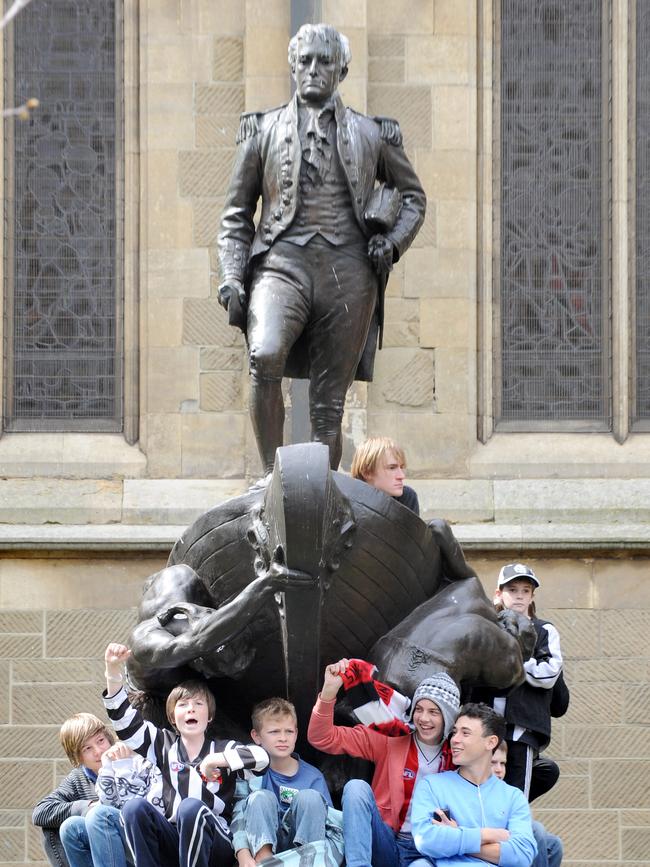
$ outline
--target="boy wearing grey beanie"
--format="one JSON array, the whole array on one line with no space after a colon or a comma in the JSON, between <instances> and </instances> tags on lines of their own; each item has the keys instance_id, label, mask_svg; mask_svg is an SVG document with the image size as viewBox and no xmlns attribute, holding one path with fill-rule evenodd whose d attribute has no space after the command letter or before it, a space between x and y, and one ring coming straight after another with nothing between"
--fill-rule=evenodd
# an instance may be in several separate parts
<instances>
[{"instance_id":1,"label":"boy wearing grey beanie","mask_svg":"<svg viewBox=\"0 0 650 867\"><path fill-rule=\"evenodd\" d=\"M335 726L333 720L334 704L350 660L343 659L326 667L323 686L311 716L307 737L314 747L331 754L344 754L372 761L376 765L371 786L361 780L349 780L343 791L343 824L346 864L350 867L369 867L374 863L387 867L401 867L424 859L414 846L411 830L411 799L416 783L427 776L453 767L446 738L453 726L459 708L460 698L458 687L451 677L442 671L421 681L414 694L410 714L414 729L413 733L392 737L362 725L353 727Z\"/></svg>"}]
</instances>

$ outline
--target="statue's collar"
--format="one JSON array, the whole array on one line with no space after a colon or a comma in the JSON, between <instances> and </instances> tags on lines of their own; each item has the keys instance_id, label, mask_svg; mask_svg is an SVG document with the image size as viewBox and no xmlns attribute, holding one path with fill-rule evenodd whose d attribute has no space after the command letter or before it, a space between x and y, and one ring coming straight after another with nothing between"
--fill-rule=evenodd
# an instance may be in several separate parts
<instances>
[{"instance_id":1,"label":"statue's collar","mask_svg":"<svg viewBox=\"0 0 650 867\"><path fill-rule=\"evenodd\" d=\"M317 109L313 109L319 116L324 112L333 111L337 124L344 120L346 109L340 96L337 90L327 101L323 106ZM297 122L299 104L297 92L295 93L290 104L293 116ZM310 108L308 105L304 107Z\"/></svg>"}]
</instances>

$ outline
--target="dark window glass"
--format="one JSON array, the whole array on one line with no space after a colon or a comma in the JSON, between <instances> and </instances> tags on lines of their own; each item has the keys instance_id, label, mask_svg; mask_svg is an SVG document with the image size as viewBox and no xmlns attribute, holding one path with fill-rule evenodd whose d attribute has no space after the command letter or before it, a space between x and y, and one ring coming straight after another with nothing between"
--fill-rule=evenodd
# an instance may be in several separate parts
<instances>
[{"instance_id":1,"label":"dark window glass","mask_svg":"<svg viewBox=\"0 0 650 867\"><path fill-rule=\"evenodd\" d=\"M559 428L576 426L581 420L610 425L608 307L604 294L607 242L602 229L604 141L602 77L602 12L600 0L502 0L500 60L500 203L500 253L496 279L499 325L495 332L499 376L496 415L500 422L556 422Z\"/></svg>"},{"instance_id":2,"label":"dark window glass","mask_svg":"<svg viewBox=\"0 0 650 867\"><path fill-rule=\"evenodd\" d=\"M116 185L116 154L121 154L121 133L118 120L119 95L116 85L115 3L108 0L34 0L14 20L6 35L5 101L17 105L34 96L41 101L30 122L16 122L7 133L6 170L10 195L6 245L8 332L8 360L5 426L14 430L121 430L121 267L120 263L121 197Z\"/></svg>"}]
</instances>

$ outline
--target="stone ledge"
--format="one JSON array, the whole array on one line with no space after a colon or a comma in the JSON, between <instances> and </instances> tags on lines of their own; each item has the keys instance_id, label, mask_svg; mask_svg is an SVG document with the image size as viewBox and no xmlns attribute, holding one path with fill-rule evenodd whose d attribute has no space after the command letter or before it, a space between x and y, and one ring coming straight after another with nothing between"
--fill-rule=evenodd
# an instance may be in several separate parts
<instances>
[{"instance_id":1,"label":"stone ledge","mask_svg":"<svg viewBox=\"0 0 650 867\"><path fill-rule=\"evenodd\" d=\"M453 531L466 551L559 551L632 550L645 551L650 550L650 526L638 524L619 525L589 524L453 524ZM0 551L41 550L122 551L168 551L186 529L186 524L167 524L147 525L143 524L43 525L18 525L0 524Z\"/></svg>"},{"instance_id":2,"label":"stone ledge","mask_svg":"<svg viewBox=\"0 0 650 867\"><path fill-rule=\"evenodd\" d=\"M130 446L121 434L81 433L7 433L0 438L0 476L30 479L34 477L80 479L110 479L124 477L136 478L144 475L146 470L146 458L137 445Z\"/></svg>"}]
</instances>

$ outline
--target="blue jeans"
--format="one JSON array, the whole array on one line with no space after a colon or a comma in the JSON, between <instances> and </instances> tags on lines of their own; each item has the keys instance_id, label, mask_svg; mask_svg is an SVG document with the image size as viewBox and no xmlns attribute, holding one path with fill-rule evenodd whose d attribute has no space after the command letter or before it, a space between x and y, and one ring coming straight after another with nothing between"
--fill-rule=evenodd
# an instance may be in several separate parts
<instances>
[{"instance_id":1,"label":"blue jeans","mask_svg":"<svg viewBox=\"0 0 650 867\"><path fill-rule=\"evenodd\" d=\"M274 853L286 851L292 847L325 839L325 824L327 813L327 806L323 797L319 792L311 789L300 790L295 795L289 807L283 812L274 793L269 790L261 789L251 793L248 797L244 814L244 824L251 852L254 857L264 845L271 845Z\"/></svg>"},{"instance_id":2,"label":"blue jeans","mask_svg":"<svg viewBox=\"0 0 650 867\"><path fill-rule=\"evenodd\" d=\"M97 864L103 867L128 867L119 809L106 805L98 805L90 810L85 817L71 816L60 825L60 836L70 867L92 867Z\"/></svg>"},{"instance_id":3,"label":"blue jeans","mask_svg":"<svg viewBox=\"0 0 650 867\"><path fill-rule=\"evenodd\" d=\"M344 787L342 799L343 813L343 831L345 847L345 856L347 867L424 867L431 867L432 862L417 850L410 834L394 832L381 818L372 789L364 780L350 780Z\"/></svg>"},{"instance_id":4,"label":"blue jeans","mask_svg":"<svg viewBox=\"0 0 650 867\"><path fill-rule=\"evenodd\" d=\"M533 820L532 823L533 833L538 849L538 853L533 862L531 867L560 867L563 855L563 846L560 838L555 835L548 833L544 827L540 822Z\"/></svg>"}]
</instances>

